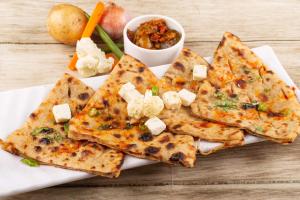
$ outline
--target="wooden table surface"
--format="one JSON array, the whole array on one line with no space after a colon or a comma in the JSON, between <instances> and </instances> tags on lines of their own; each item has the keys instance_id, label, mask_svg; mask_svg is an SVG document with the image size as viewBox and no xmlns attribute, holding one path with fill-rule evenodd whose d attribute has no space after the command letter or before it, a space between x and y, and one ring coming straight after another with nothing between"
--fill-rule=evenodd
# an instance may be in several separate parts
<instances>
[{"instance_id":1,"label":"wooden table surface","mask_svg":"<svg viewBox=\"0 0 300 200\"><path fill-rule=\"evenodd\" d=\"M189 170L179 166L172 167L161 164L152 165L124 171L118 179L110 179L99 177L89 179L11 197L5 199L29 200L52 199L121 199L125 200L130 199L206 199L228 199L232 200L251 199L300 199L300 139L290 145L284 146L267 142L223 151L206 157L199 157L195 168ZM121 0L117 2L126 7L133 16L144 14L156 13L170 16L176 19L184 26L187 36L185 44L203 56L211 56L224 31L229 31L236 34L251 47L257 47L266 44L272 46L284 66L294 81L300 86L300 0L249 0L245 1L235 0L159 0ZM74 48L59 44L48 35L45 24L48 11L56 1L48 0L0 0L0 91L26 87L39 84L52 83L65 71L70 55L74 52ZM97 0L76 0L72 1L62 0L75 4L90 12Z\"/></svg>"}]
</instances>

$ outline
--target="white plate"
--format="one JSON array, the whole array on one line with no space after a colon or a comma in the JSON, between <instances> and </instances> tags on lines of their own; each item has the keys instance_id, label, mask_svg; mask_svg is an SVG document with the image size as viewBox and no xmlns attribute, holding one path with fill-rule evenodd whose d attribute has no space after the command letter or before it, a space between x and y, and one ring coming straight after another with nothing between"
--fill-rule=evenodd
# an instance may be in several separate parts
<instances>
[{"instance_id":1,"label":"white plate","mask_svg":"<svg viewBox=\"0 0 300 200\"><path fill-rule=\"evenodd\" d=\"M75 171L57 168L49 166L42 166L34 168L26 166L20 162L20 157L12 155L4 151L0 150L0 196L6 196L39 189L64 183L91 177L92 175L82 172ZM40 103L45 97L52 87L54 85L45 85L3 92L0 92L0 138L4 139L13 131L22 125L28 116ZM256 54L261 57L266 64L285 81L289 85L296 86L278 60L271 48L267 46L257 48L253 49ZM130 156L126 156L122 169L128 169L150 164L155 162L136 158ZM100 86L107 77L108 76L101 76L82 80L87 84L96 89ZM201 151L205 152L220 145L219 143L215 143L200 141L198 143ZM168 65L162 65L164 66L152 67L151 69L159 78L164 74L168 67ZM246 136L246 143L248 144L262 141L262 139L252 136Z\"/></svg>"}]
</instances>

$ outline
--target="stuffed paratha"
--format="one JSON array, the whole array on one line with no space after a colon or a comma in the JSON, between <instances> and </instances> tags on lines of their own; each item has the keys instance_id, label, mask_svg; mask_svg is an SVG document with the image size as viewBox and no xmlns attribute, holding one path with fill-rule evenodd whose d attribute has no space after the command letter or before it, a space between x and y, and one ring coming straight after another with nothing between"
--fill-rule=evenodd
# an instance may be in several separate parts
<instances>
[{"instance_id":1,"label":"stuffed paratha","mask_svg":"<svg viewBox=\"0 0 300 200\"><path fill-rule=\"evenodd\" d=\"M225 33L215 53L213 62L208 74L208 80L201 84L196 101L192 105L192 110L197 116L222 123L246 129L250 133L272 140L279 143L288 143L293 142L299 132L300 126L299 127L300 106L295 95L294 88L287 85L272 71L246 46L240 42L239 38L230 33Z\"/></svg>"},{"instance_id":2,"label":"stuffed paratha","mask_svg":"<svg viewBox=\"0 0 300 200\"><path fill-rule=\"evenodd\" d=\"M115 67L110 76L106 81L90 100L85 108L76 116L70 122L70 128L69 137L76 139L84 139L98 143L124 152L137 157L162 161L168 163L180 163L186 167L190 167L194 166L196 150L194 143L193 137L184 135L174 135L170 133L164 132L157 136L152 135L149 131L141 127L142 120L135 120L129 117L127 111L127 103L118 94L120 87L130 81L142 95L148 89L158 85L158 81L154 74L143 64L130 56L125 55ZM90 115L90 112L96 110L100 114L96 116Z\"/></svg>"},{"instance_id":3,"label":"stuffed paratha","mask_svg":"<svg viewBox=\"0 0 300 200\"><path fill-rule=\"evenodd\" d=\"M29 117L26 123L19 129L12 133L2 145L4 150L8 151L15 154L34 159L43 164L52 165L64 168L83 171L99 175L110 177L115 177L119 176L121 166L123 162L124 156L121 152L107 148L98 144L85 141L77 141L67 138L68 127L68 123L56 123L53 116L52 109L54 105L67 103L68 104L73 115L82 110L88 101L88 100L94 93L93 89L87 86L79 80L67 74L65 74L57 83L48 95L48 96L41 104Z\"/></svg>"}]
</instances>

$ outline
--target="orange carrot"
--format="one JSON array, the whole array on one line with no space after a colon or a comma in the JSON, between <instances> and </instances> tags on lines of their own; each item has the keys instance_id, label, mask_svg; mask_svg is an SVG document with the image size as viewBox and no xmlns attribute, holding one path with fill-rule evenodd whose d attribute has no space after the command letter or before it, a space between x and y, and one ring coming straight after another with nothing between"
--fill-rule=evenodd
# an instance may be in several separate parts
<instances>
[{"instance_id":1,"label":"orange carrot","mask_svg":"<svg viewBox=\"0 0 300 200\"><path fill-rule=\"evenodd\" d=\"M93 35L94 30L98 23L104 11L105 6L103 2L98 2L85 28L81 37L82 38L87 37L91 37L92 33ZM75 52L73 56L73 57L68 66L70 70L76 70L76 65L78 58L77 54Z\"/></svg>"}]
</instances>

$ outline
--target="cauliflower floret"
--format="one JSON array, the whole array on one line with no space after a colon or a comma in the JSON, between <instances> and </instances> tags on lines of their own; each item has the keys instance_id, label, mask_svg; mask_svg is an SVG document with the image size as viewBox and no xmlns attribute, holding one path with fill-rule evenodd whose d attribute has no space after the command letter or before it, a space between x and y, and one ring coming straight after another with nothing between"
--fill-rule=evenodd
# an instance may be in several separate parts
<instances>
[{"instance_id":1,"label":"cauliflower floret","mask_svg":"<svg viewBox=\"0 0 300 200\"><path fill-rule=\"evenodd\" d=\"M149 97L153 96L152 93L152 91L148 89L147 89L144 96L145 96L145 99Z\"/></svg>"},{"instance_id":2,"label":"cauliflower floret","mask_svg":"<svg viewBox=\"0 0 300 200\"><path fill-rule=\"evenodd\" d=\"M181 102L182 104L180 97L178 93L174 91L170 91L166 92L162 95L163 101L167 109L179 109L181 106Z\"/></svg>"},{"instance_id":3,"label":"cauliflower floret","mask_svg":"<svg viewBox=\"0 0 300 200\"><path fill-rule=\"evenodd\" d=\"M104 53L103 54L99 59L99 63L97 69L98 67L98 72L101 73L106 73L110 71L111 70L114 63L114 59L110 57L108 58L107 59Z\"/></svg>"},{"instance_id":4,"label":"cauliflower floret","mask_svg":"<svg viewBox=\"0 0 300 200\"><path fill-rule=\"evenodd\" d=\"M144 101L143 97L139 97L137 98L136 98L131 101L127 104L127 111L129 116L134 118L136 119L140 119L143 115L143 107Z\"/></svg>"},{"instance_id":5,"label":"cauliflower floret","mask_svg":"<svg viewBox=\"0 0 300 200\"><path fill-rule=\"evenodd\" d=\"M90 39L92 38L87 37L85 38L80 39L82 40L77 41L76 48L76 52L78 57L81 58L86 57L84 56L90 55L94 57L98 57L101 56L101 52L102 53L100 49L98 49L97 45Z\"/></svg>"},{"instance_id":6,"label":"cauliflower floret","mask_svg":"<svg viewBox=\"0 0 300 200\"><path fill-rule=\"evenodd\" d=\"M98 67L98 59L95 58L89 55L81 58L80 57L76 64L76 67L79 73L80 74L84 77L90 77L96 75L98 72L97 65Z\"/></svg>"},{"instance_id":7,"label":"cauliflower floret","mask_svg":"<svg viewBox=\"0 0 300 200\"><path fill-rule=\"evenodd\" d=\"M163 109L164 108L164 104L162 99L158 96L150 96L144 99L144 101L143 114L147 117L152 118L150 117L158 116Z\"/></svg>"}]
</instances>

